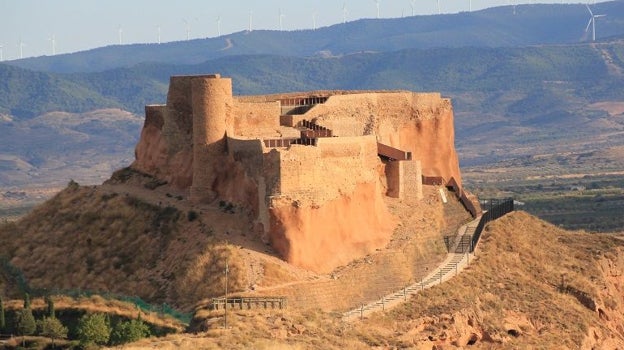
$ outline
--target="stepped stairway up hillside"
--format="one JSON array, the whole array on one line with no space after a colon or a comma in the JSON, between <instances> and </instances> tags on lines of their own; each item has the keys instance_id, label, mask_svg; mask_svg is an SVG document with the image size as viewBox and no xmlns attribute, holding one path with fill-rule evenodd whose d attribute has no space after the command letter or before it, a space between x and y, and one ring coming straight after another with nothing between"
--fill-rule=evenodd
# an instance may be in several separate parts
<instances>
[{"instance_id":1,"label":"stepped stairway up hillside","mask_svg":"<svg viewBox=\"0 0 624 350\"><path fill-rule=\"evenodd\" d=\"M466 242L462 238L470 235L475 230L481 218L480 216L470 222L460 227L457 231L455 243L450 249L446 259L435 269L420 281L386 295L377 300L367 304L363 304L359 307L344 313L343 316L346 320L352 320L364 317L374 312L382 311L394 307L407 300L407 298L423 290L441 283L451 278L459 273L464 267L468 265L473 256L468 249L464 253L460 247Z\"/></svg>"}]
</instances>

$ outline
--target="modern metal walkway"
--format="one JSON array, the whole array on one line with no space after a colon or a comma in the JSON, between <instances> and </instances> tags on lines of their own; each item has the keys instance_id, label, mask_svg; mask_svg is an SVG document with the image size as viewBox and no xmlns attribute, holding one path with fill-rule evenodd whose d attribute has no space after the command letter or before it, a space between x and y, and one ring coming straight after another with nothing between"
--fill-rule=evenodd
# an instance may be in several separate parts
<instances>
[{"instance_id":1,"label":"modern metal walkway","mask_svg":"<svg viewBox=\"0 0 624 350\"><path fill-rule=\"evenodd\" d=\"M480 221L480 216L459 228L456 237L454 246L449 248L449 252L445 260L434 270L420 281L388 295L384 296L380 299L351 310L343 314L343 318L349 321L363 318L371 313L378 311L384 311L406 301L408 297L447 280L458 274L467 266L474 255L467 249L460 248L464 239L461 237L471 236Z\"/></svg>"}]
</instances>

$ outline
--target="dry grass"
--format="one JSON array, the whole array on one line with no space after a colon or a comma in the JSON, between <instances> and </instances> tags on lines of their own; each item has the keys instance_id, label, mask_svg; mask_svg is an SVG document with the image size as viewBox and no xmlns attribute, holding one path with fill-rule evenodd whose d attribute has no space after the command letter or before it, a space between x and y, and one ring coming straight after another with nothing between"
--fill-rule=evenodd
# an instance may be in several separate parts
<instances>
[{"instance_id":1,"label":"dry grass","mask_svg":"<svg viewBox=\"0 0 624 350\"><path fill-rule=\"evenodd\" d=\"M176 335L154 342L146 340L133 348L172 348L186 345L190 348L211 348L326 349L398 348L465 348L469 342L474 349L563 348L621 348L624 343L624 297L619 290L624 283L624 240L613 236L564 231L522 212L515 212L489 225L480 244L476 259L466 271L446 283L424 291L390 312L373 315L365 320L348 324L332 314L316 311L305 312L276 310L231 312L228 318L231 328L226 331L222 329L222 315L217 312L211 315L211 331L193 336ZM584 292L595 304L595 310L578 298L568 287Z\"/></svg>"},{"instance_id":2,"label":"dry grass","mask_svg":"<svg viewBox=\"0 0 624 350\"><path fill-rule=\"evenodd\" d=\"M209 224L200 219L189 222L185 212L171 206L164 206L135 194L111 192L97 187L82 187L72 185L38 208L21 221L0 227L0 241L5 242L0 248L0 254L9 258L11 263L22 271L31 287L52 290L85 290L115 293L139 297L154 303L166 303L189 309L202 297L221 295L222 291L222 268L226 257L230 256L232 269L230 286L233 290L240 289L247 285L243 267L237 267L237 252L223 241L216 238Z\"/></svg>"},{"instance_id":3,"label":"dry grass","mask_svg":"<svg viewBox=\"0 0 624 350\"><path fill-rule=\"evenodd\" d=\"M149 324L176 332L183 332L187 327L179 321L173 318L155 313L137 309L135 304L116 300L106 299L100 296L95 296L79 298L73 298L65 296L54 296L50 298L54 301L55 310L59 311L68 310L81 310L88 313L103 313L123 317L129 319L136 319L140 315L142 320ZM33 298L31 301L31 308L35 311L39 310L42 311L47 309L47 304L43 298ZM18 310L23 308L23 300L9 300L4 303L7 310Z\"/></svg>"},{"instance_id":4,"label":"dry grass","mask_svg":"<svg viewBox=\"0 0 624 350\"><path fill-rule=\"evenodd\" d=\"M622 243L610 236L566 232L521 212L516 212L490 225L482 240L477 259L466 272L444 285L430 289L412 299L405 309L396 310L384 317L370 321L376 323L400 322L400 332L406 332L416 319L429 319L430 326L429 333L435 339L440 339L449 322L441 322L440 318L447 314L450 319L462 315L472 319L473 326L464 323L463 328L481 328L485 334L495 342L504 343L506 348L531 345L548 348L561 347L574 348L583 342L591 327L600 326L608 333L609 325L600 325L597 310L591 310L567 290L571 288L586 293L600 308L604 283L599 261L607 254L616 254ZM621 312L624 305L620 300L618 304L612 303L611 312ZM521 336L515 337L509 334L519 330ZM521 319L529 320L524 325Z\"/></svg>"},{"instance_id":5,"label":"dry grass","mask_svg":"<svg viewBox=\"0 0 624 350\"><path fill-rule=\"evenodd\" d=\"M419 294L402 308L350 325L334 315L318 311L296 311L321 305L327 310L349 308L361 301L373 299L418 277L425 259L433 260L445 250L435 244L446 231L450 233L459 222L450 222L440 215L441 206L434 195L426 196L422 206L414 209L394 203L394 210L409 224L397 231L388 247L324 276L303 273L287 266L265 252L267 247L253 239L245 229L243 215L224 214L216 208L194 207L158 192L166 188L119 191L113 185L101 188L71 186L23 220L0 229L0 253L11 258L11 263L21 269L35 287L101 290L139 296L146 300L168 303L190 309L197 301L224 294L224 260L230 263L230 290L232 294L271 295L288 295L291 311L280 310L232 312L229 330L219 330L220 316L203 310L197 315L211 325L209 332L196 336L173 336L163 340L145 340L137 345L154 348L218 348L355 349L379 346L384 348L475 343L475 348L562 347L573 348L587 340L590 332L599 332L597 338L624 338L624 330L618 330L617 325L624 324L624 300L616 288L624 284L620 273L624 267L623 240L610 236L564 231L521 212L514 213L491 224L484 235L475 262L457 278ZM188 221L185 214L191 209L199 212L198 220ZM96 300L107 311L118 307ZM257 283L258 291L249 289Z\"/></svg>"}]
</instances>

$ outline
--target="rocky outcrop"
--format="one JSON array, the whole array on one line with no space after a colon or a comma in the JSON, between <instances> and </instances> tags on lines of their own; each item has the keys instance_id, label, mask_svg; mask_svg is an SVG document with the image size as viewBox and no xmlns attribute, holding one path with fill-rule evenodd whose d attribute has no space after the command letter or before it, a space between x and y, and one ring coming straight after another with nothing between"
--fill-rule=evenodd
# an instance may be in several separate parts
<instances>
[{"instance_id":1,"label":"rocky outcrop","mask_svg":"<svg viewBox=\"0 0 624 350\"><path fill-rule=\"evenodd\" d=\"M271 211L271 229L269 233L269 239L272 245L288 262L314 271L326 273L357 258L386 245L396 224L396 220L388 211L375 184L362 184L357 186L353 192L329 201L318 207L302 203L274 203L274 207Z\"/></svg>"}]
</instances>

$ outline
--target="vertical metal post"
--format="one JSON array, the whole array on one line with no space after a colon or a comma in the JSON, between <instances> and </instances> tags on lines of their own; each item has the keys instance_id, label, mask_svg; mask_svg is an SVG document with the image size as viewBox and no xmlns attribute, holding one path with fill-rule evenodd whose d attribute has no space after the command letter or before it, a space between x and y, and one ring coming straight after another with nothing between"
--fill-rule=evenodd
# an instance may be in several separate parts
<instances>
[{"instance_id":1,"label":"vertical metal post","mask_svg":"<svg viewBox=\"0 0 624 350\"><path fill-rule=\"evenodd\" d=\"M228 286L228 273L229 271L228 260L226 257L225 268L225 297L224 302L225 300L224 311L224 328L227 329L227 306Z\"/></svg>"},{"instance_id":2,"label":"vertical metal post","mask_svg":"<svg viewBox=\"0 0 624 350\"><path fill-rule=\"evenodd\" d=\"M362 302L360 310L360 319L364 319L363 318L364 305Z\"/></svg>"},{"instance_id":3,"label":"vertical metal post","mask_svg":"<svg viewBox=\"0 0 624 350\"><path fill-rule=\"evenodd\" d=\"M403 288L404 301L406 301L406 287Z\"/></svg>"},{"instance_id":4,"label":"vertical metal post","mask_svg":"<svg viewBox=\"0 0 624 350\"><path fill-rule=\"evenodd\" d=\"M385 311L385 299L383 295L381 299L382 303L382 311Z\"/></svg>"}]
</instances>

